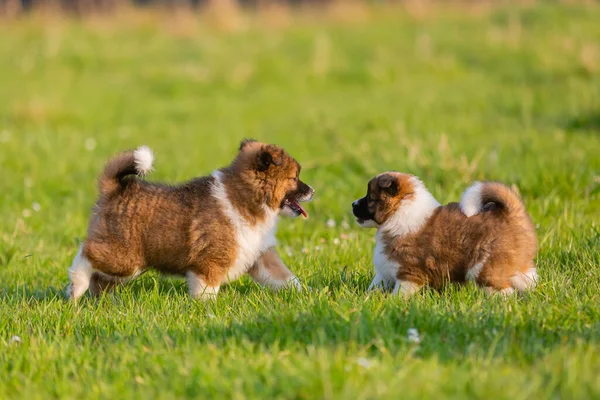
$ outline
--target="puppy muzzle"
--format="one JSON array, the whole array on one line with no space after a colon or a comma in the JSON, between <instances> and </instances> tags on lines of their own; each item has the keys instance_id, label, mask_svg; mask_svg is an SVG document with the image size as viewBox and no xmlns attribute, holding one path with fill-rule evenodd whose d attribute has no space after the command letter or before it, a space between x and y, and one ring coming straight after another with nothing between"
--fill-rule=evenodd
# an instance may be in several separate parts
<instances>
[{"instance_id":1,"label":"puppy muzzle","mask_svg":"<svg viewBox=\"0 0 600 400\"><path fill-rule=\"evenodd\" d=\"M374 219L375 218L374 214L369 211L366 198L362 198L357 200L352 203L352 210L353 214L356 218L357 223L362 227L368 228L377 227L378 225Z\"/></svg>"}]
</instances>

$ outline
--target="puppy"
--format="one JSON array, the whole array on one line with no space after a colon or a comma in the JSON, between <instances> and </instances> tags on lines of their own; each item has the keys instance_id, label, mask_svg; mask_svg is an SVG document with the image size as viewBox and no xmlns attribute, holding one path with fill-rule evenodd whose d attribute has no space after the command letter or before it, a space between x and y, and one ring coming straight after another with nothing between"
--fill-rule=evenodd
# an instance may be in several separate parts
<instances>
[{"instance_id":1,"label":"puppy","mask_svg":"<svg viewBox=\"0 0 600 400\"><path fill-rule=\"evenodd\" d=\"M386 172L370 180L366 196L352 203L353 213L360 226L367 228L377 228L374 258L375 276L368 290L382 286L408 297L426 285L438 289L448 282L461 282L472 281L490 293L508 294L533 288L537 281L537 274L533 259L537 251L537 241L533 224L518 196L505 185L489 182L477 182L465 191L460 202L442 206L428 191L420 180L414 176L396 172Z\"/></svg>"},{"instance_id":2,"label":"puppy","mask_svg":"<svg viewBox=\"0 0 600 400\"><path fill-rule=\"evenodd\" d=\"M299 179L301 167L298 162L280 147L246 139L241 144L237 155L230 166L217 170L210 176L197 178L178 186L150 183L138 179L152 170L153 154L147 146L123 153L109 161L99 179L99 198L95 206L88 230L88 236L80 248L69 270L70 284L66 292L73 300L81 297L90 286L95 295L136 277L151 268L167 274L186 275L189 292L192 297L205 299L215 297L221 285L234 280L247 273L259 283L276 288L292 285L299 287L297 279L281 261L274 250L276 223L279 214L292 216L307 215L299 202L311 200L314 190Z\"/></svg>"}]
</instances>

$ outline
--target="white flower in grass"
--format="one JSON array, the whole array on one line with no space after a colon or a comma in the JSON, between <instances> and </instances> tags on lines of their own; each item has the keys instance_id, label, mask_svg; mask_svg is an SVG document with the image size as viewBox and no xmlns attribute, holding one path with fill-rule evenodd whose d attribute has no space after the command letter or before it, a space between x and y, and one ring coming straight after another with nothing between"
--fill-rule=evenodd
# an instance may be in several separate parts
<instances>
[{"instance_id":1,"label":"white flower in grass","mask_svg":"<svg viewBox=\"0 0 600 400\"><path fill-rule=\"evenodd\" d=\"M85 141L84 145L87 150L90 151L94 150L96 147L96 140L93 138L87 138Z\"/></svg>"},{"instance_id":2,"label":"white flower in grass","mask_svg":"<svg viewBox=\"0 0 600 400\"><path fill-rule=\"evenodd\" d=\"M335 220L334 220L330 218L331 219L328 219L326 223L327 227L332 228L333 228L337 225L336 224Z\"/></svg>"},{"instance_id":3,"label":"white flower in grass","mask_svg":"<svg viewBox=\"0 0 600 400\"><path fill-rule=\"evenodd\" d=\"M418 344L419 343L421 342L421 338L420 338L418 330L414 328L410 328L407 332L407 337L409 342Z\"/></svg>"},{"instance_id":4,"label":"white flower in grass","mask_svg":"<svg viewBox=\"0 0 600 400\"><path fill-rule=\"evenodd\" d=\"M29 218L32 214L31 210L29 209L24 209L22 212L22 216L25 218Z\"/></svg>"},{"instance_id":5,"label":"white flower in grass","mask_svg":"<svg viewBox=\"0 0 600 400\"><path fill-rule=\"evenodd\" d=\"M293 254L292 248L290 246L286 246L285 249L285 251L288 256L292 256Z\"/></svg>"},{"instance_id":6,"label":"white flower in grass","mask_svg":"<svg viewBox=\"0 0 600 400\"><path fill-rule=\"evenodd\" d=\"M9 344L18 344L22 343L22 339L19 336L15 335L14 336L13 335L9 341Z\"/></svg>"},{"instance_id":7,"label":"white flower in grass","mask_svg":"<svg viewBox=\"0 0 600 400\"><path fill-rule=\"evenodd\" d=\"M321 246L315 246L314 250L316 251L320 251L321 250Z\"/></svg>"},{"instance_id":8,"label":"white flower in grass","mask_svg":"<svg viewBox=\"0 0 600 400\"><path fill-rule=\"evenodd\" d=\"M341 222L341 227L344 229L348 229L350 228L349 223L345 220Z\"/></svg>"},{"instance_id":9,"label":"white flower in grass","mask_svg":"<svg viewBox=\"0 0 600 400\"><path fill-rule=\"evenodd\" d=\"M373 365L373 361L369 359L362 357L361 357L357 359L356 362L360 367L367 369L371 368Z\"/></svg>"},{"instance_id":10,"label":"white flower in grass","mask_svg":"<svg viewBox=\"0 0 600 400\"><path fill-rule=\"evenodd\" d=\"M333 240L333 244L335 245L339 245L340 243L340 239L338 238L334 238Z\"/></svg>"},{"instance_id":11,"label":"white flower in grass","mask_svg":"<svg viewBox=\"0 0 600 400\"><path fill-rule=\"evenodd\" d=\"M34 202L33 204L32 202L32 208L35 212L39 212L41 208L41 206L38 202Z\"/></svg>"}]
</instances>

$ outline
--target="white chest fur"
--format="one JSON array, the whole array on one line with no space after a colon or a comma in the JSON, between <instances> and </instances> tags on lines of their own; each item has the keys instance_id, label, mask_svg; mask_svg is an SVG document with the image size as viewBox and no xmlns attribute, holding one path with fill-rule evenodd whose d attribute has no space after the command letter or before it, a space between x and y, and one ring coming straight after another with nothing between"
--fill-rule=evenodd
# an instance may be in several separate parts
<instances>
[{"instance_id":1,"label":"white chest fur","mask_svg":"<svg viewBox=\"0 0 600 400\"><path fill-rule=\"evenodd\" d=\"M263 222L252 225L241 215L237 211L228 198L225 188L222 182L222 174L219 170L212 174L216 181L213 187L213 195L220 204L225 215L230 221L234 228L236 240L231 245L237 247L236 256L235 260L228 271L224 283L238 279L241 275L245 274L265 250L276 245L275 233L276 233L277 212L265 206L266 217Z\"/></svg>"},{"instance_id":2,"label":"white chest fur","mask_svg":"<svg viewBox=\"0 0 600 400\"><path fill-rule=\"evenodd\" d=\"M373 258L373 262L375 269L376 276L381 279L385 287L393 286L396 280L399 265L394 261L390 260L384 252L384 244L379 231L376 236L376 244Z\"/></svg>"}]
</instances>

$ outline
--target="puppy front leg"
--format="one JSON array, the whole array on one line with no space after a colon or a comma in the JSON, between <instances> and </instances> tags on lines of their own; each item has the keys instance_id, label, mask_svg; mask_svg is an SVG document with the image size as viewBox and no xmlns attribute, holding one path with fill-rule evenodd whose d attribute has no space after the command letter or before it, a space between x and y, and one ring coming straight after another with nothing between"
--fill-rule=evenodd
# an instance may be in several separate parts
<instances>
[{"instance_id":1,"label":"puppy front leg","mask_svg":"<svg viewBox=\"0 0 600 400\"><path fill-rule=\"evenodd\" d=\"M300 283L298 279L285 265L278 255L274 248L271 248L264 253L263 253L257 261L248 272L253 280L262 285L267 286L275 290L288 287L293 287L300 292L301 288Z\"/></svg>"},{"instance_id":2,"label":"puppy front leg","mask_svg":"<svg viewBox=\"0 0 600 400\"><path fill-rule=\"evenodd\" d=\"M415 293L419 291L422 287L422 285L411 281L397 279L394 287L393 294L399 294L405 298L409 298Z\"/></svg>"},{"instance_id":3,"label":"puppy front leg","mask_svg":"<svg viewBox=\"0 0 600 400\"><path fill-rule=\"evenodd\" d=\"M367 289L367 291L383 290L384 286L384 282L383 276L376 273L376 274L371 283Z\"/></svg>"}]
</instances>

